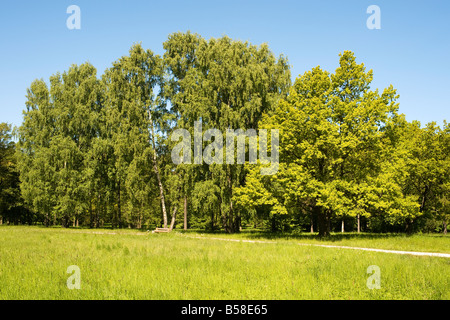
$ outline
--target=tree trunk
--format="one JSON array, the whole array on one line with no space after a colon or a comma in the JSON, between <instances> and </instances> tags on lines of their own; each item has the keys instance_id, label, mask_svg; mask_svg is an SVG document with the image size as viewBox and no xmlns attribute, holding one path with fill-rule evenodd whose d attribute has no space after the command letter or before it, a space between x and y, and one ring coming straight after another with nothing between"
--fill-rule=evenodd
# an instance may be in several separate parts
<instances>
[{"instance_id":1,"label":"tree trunk","mask_svg":"<svg viewBox=\"0 0 450 320\"><path fill-rule=\"evenodd\" d=\"M100 221L100 215L99 217L100 211L100 196L99 194L99 198L96 210L95 211L95 220L94 227L97 228L99 227Z\"/></svg>"},{"instance_id":2,"label":"tree trunk","mask_svg":"<svg viewBox=\"0 0 450 320\"><path fill-rule=\"evenodd\" d=\"M240 215L236 215L238 216L234 217L234 232L240 232L242 231L241 224L241 219Z\"/></svg>"},{"instance_id":3,"label":"tree trunk","mask_svg":"<svg viewBox=\"0 0 450 320\"><path fill-rule=\"evenodd\" d=\"M344 219L342 219L341 228L341 232L344 233L345 231L345 226Z\"/></svg>"},{"instance_id":4,"label":"tree trunk","mask_svg":"<svg viewBox=\"0 0 450 320\"><path fill-rule=\"evenodd\" d=\"M276 224L275 215L272 215L271 220L271 232L276 232Z\"/></svg>"},{"instance_id":5,"label":"tree trunk","mask_svg":"<svg viewBox=\"0 0 450 320\"><path fill-rule=\"evenodd\" d=\"M222 207L222 198L219 194L218 199L219 197L219 206L218 204L219 212L219 219L221 219L222 225L225 231L228 232L227 224L226 219L225 213L223 212ZM212 214L213 216L214 212L212 209ZM213 224L213 217L212 219L211 218Z\"/></svg>"},{"instance_id":6,"label":"tree trunk","mask_svg":"<svg viewBox=\"0 0 450 320\"><path fill-rule=\"evenodd\" d=\"M167 215L165 203L164 192L158 167L157 161L156 148L154 132L153 121L152 119L150 110L148 110L149 120L150 120L151 132L152 137L151 137L153 149L153 160L154 170L156 174L157 179L160 192L161 203L163 214L164 229L165 228L167 228Z\"/></svg>"},{"instance_id":7,"label":"tree trunk","mask_svg":"<svg viewBox=\"0 0 450 320\"><path fill-rule=\"evenodd\" d=\"M329 210L324 214L326 214L327 230L327 236L330 235L331 227L331 211Z\"/></svg>"},{"instance_id":8,"label":"tree trunk","mask_svg":"<svg viewBox=\"0 0 450 320\"><path fill-rule=\"evenodd\" d=\"M311 213L310 220L310 231L312 235L314 233L313 222L313 217Z\"/></svg>"},{"instance_id":9,"label":"tree trunk","mask_svg":"<svg viewBox=\"0 0 450 320\"><path fill-rule=\"evenodd\" d=\"M230 206L229 204L230 212L231 231L232 233L236 233L241 231L241 217L238 215L234 215L233 210L233 203L231 199L230 200Z\"/></svg>"},{"instance_id":10,"label":"tree trunk","mask_svg":"<svg viewBox=\"0 0 450 320\"><path fill-rule=\"evenodd\" d=\"M62 219L61 226L64 228L68 228L70 225L70 218L68 216L64 216Z\"/></svg>"},{"instance_id":11,"label":"tree trunk","mask_svg":"<svg viewBox=\"0 0 450 320\"><path fill-rule=\"evenodd\" d=\"M90 199L89 212L90 216L90 220L89 227L92 228L93 228L93 223L94 219L92 207L92 202Z\"/></svg>"},{"instance_id":12,"label":"tree trunk","mask_svg":"<svg viewBox=\"0 0 450 320\"><path fill-rule=\"evenodd\" d=\"M443 234L446 235L447 233L447 222L445 221L443 221L443 228L444 226Z\"/></svg>"},{"instance_id":13,"label":"tree trunk","mask_svg":"<svg viewBox=\"0 0 450 320\"><path fill-rule=\"evenodd\" d=\"M118 212L117 216L119 229L122 228L121 213L121 186L120 181L119 179L118 188Z\"/></svg>"},{"instance_id":14,"label":"tree trunk","mask_svg":"<svg viewBox=\"0 0 450 320\"><path fill-rule=\"evenodd\" d=\"M357 218L357 231L359 234L361 229L360 228L360 219L361 221L360 216L358 213Z\"/></svg>"},{"instance_id":15,"label":"tree trunk","mask_svg":"<svg viewBox=\"0 0 450 320\"><path fill-rule=\"evenodd\" d=\"M412 234L413 232L413 222L415 222L411 219L407 219L406 224L405 230L407 234Z\"/></svg>"},{"instance_id":16,"label":"tree trunk","mask_svg":"<svg viewBox=\"0 0 450 320\"><path fill-rule=\"evenodd\" d=\"M427 196L429 187L427 186L425 186L425 189L423 193L422 194L422 198L421 205L419 211L420 213L424 212L425 206L425 204L427 200Z\"/></svg>"},{"instance_id":17,"label":"tree trunk","mask_svg":"<svg viewBox=\"0 0 450 320\"><path fill-rule=\"evenodd\" d=\"M171 221L169 231L172 231L174 226L176 216L177 208L178 207L175 207L173 212Z\"/></svg>"},{"instance_id":18,"label":"tree trunk","mask_svg":"<svg viewBox=\"0 0 450 320\"><path fill-rule=\"evenodd\" d=\"M108 206L107 211L108 213L108 210L111 217L111 221L112 229L115 229L116 227L116 219L117 221L116 216L116 211L114 207L111 210L110 206Z\"/></svg>"},{"instance_id":19,"label":"tree trunk","mask_svg":"<svg viewBox=\"0 0 450 320\"><path fill-rule=\"evenodd\" d=\"M187 197L185 194L184 199L184 230L187 230Z\"/></svg>"},{"instance_id":20,"label":"tree trunk","mask_svg":"<svg viewBox=\"0 0 450 320\"><path fill-rule=\"evenodd\" d=\"M235 233L236 231L236 224L237 222L233 214L233 206L231 198L232 196L233 189L232 187L231 170L229 166L226 166L226 170L227 178L229 193L229 209L228 213L227 220L228 233Z\"/></svg>"},{"instance_id":21,"label":"tree trunk","mask_svg":"<svg viewBox=\"0 0 450 320\"><path fill-rule=\"evenodd\" d=\"M138 213L138 229L141 229L142 227L142 203Z\"/></svg>"},{"instance_id":22,"label":"tree trunk","mask_svg":"<svg viewBox=\"0 0 450 320\"><path fill-rule=\"evenodd\" d=\"M329 223L327 213L320 207L316 206L315 205L314 210L318 219L318 225L319 237L325 237L330 235Z\"/></svg>"}]
</instances>

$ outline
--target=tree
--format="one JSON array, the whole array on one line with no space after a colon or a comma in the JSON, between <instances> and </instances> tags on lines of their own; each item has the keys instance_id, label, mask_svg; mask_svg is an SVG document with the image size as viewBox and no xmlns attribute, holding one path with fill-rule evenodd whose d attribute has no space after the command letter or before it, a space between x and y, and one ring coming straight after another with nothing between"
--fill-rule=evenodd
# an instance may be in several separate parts
<instances>
[{"instance_id":1,"label":"tree","mask_svg":"<svg viewBox=\"0 0 450 320\"><path fill-rule=\"evenodd\" d=\"M241 212L252 213L265 218L269 218L272 232L278 231L276 223L276 217L280 215L284 215L288 214L288 201L285 195L285 189L279 175L272 175L262 176L260 173L261 164L254 166L247 166L249 170L245 180L245 185L236 188L232 199L236 202L237 207Z\"/></svg>"},{"instance_id":2,"label":"tree","mask_svg":"<svg viewBox=\"0 0 450 320\"><path fill-rule=\"evenodd\" d=\"M435 205L434 210L436 212L437 218L441 220L443 225L443 233L447 234L448 225L450 221L450 124L444 120L443 128L440 132L439 137L439 146L441 150L442 157L439 165L441 165L443 169L440 178L440 182L438 190L436 193L437 197L437 205Z\"/></svg>"},{"instance_id":3,"label":"tree","mask_svg":"<svg viewBox=\"0 0 450 320\"><path fill-rule=\"evenodd\" d=\"M22 124L19 129L19 140L17 144L17 151L18 165L20 173L21 187L21 192L25 202L28 207L44 216L44 224L48 226L52 221L56 220L52 210L55 204L54 194L56 190L54 177L55 173L51 165L52 158L50 152L50 139L54 132L53 110L50 100L50 96L48 88L46 84L43 80L34 80L27 92L26 112L24 110L24 119Z\"/></svg>"},{"instance_id":4,"label":"tree","mask_svg":"<svg viewBox=\"0 0 450 320\"><path fill-rule=\"evenodd\" d=\"M127 195L125 186L142 186L149 182L148 175L139 175L138 172L146 172L145 168L152 165L158 185L163 217L163 225L167 229L167 217L165 195L158 156L159 144L157 130L162 132L164 128L164 103L155 93L157 85L162 87L162 59L149 50L144 50L140 44L136 44L129 50L129 56L125 56L115 62L111 68L107 70L103 78L106 88L105 101L107 136L114 150L114 165L112 171L117 202L117 218L120 227L123 198L131 196L131 211L135 204L139 204L137 210L141 210L146 202L146 194L131 194Z\"/></svg>"},{"instance_id":5,"label":"tree","mask_svg":"<svg viewBox=\"0 0 450 320\"><path fill-rule=\"evenodd\" d=\"M347 51L340 55L340 65L333 75L317 67L297 78L287 98L281 101L273 113L267 113L260 123L260 128L280 128L280 169L277 175L270 177L283 182L285 193L285 202L300 203L310 207L311 215L317 217L320 237L330 234L330 217L354 216L366 213L365 206L357 196L365 193L364 186L381 172L383 140L387 134L386 129L397 116L396 93L392 86L381 92L369 90L373 76L371 71L366 72L363 64L357 64L352 52Z\"/></svg>"},{"instance_id":6,"label":"tree","mask_svg":"<svg viewBox=\"0 0 450 320\"><path fill-rule=\"evenodd\" d=\"M282 56L277 60L266 44L258 46L224 37L207 41L198 35L189 32L172 34L164 44L164 60L169 78L164 92L170 101L173 113L177 122L175 127L188 129L193 137L194 122L201 122L202 130L217 129L224 133L228 129L258 129L258 125L263 113L273 109L280 98L285 96L290 85L290 75L287 60ZM240 223L240 216L233 208L232 196L234 188L240 185L244 177L243 165L218 163L203 165L197 164L196 170L203 172L195 174L204 181L211 180L218 188L217 198L223 227L229 232L239 231ZM220 138L213 133L211 140ZM194 158L197 151L194 149Z\"/></svg>"},{"instance_id":7,"label":"tree","mask_svg":"<svg viewBox=\"0 0 450 320\"><path fill-rule=\"evenodd\" d=\"M59 219L64 226L68 226L70 219L78 220L87 209L90 182L86 179L88 175L86 163L87 156L91 148L92 140L98 129L93 114L99 112L99 81L96 77L96 70L90 63L79 66L74 65L66 72L62 74L57 73L50 78L50 91L43 80L37 80L32 83L27 95L27 109L24 113L24 122L19 129L18 157L21 175L21 186L22 194L27 204L37 212L43 212L45 216L45 224L56 223Z\"/></svg>"},{"instance_id":8,"label":"tree","mask_svg":"<svg viewBox=\"0 0 450 320\"><path fill-rule=\"evenodd\" d=\"M408 152L405 163L408 176L405 182L405 187L408 193L416 196L421 215L431 216L433 220L440 220L443 226L443 231L445 232L447 225L449 209L448 204L448 190L450 170L449 155L449 126L446 121L442 130L435 122L428 123L424 128L420 128L420 122L414 122L408 129L404 131L404 147ZM413 219L408 222L408 227L412 227Z\"/></svg>"},{"instance_id":9,"label":"tree","mask_svg":"<svg viewBox=\"0 0 450 320\"><path fill-rule=\"evenodd\" d=\"M43 79L33 81L28 89L23 123L17 131L18 143L11 142L11 127L4 123L0 127L0 221L31 222L38 219L48 225L59 223L66 227L82 225L142 228L146 223L175 229L176 215L183 206L184 226L197 224L213 230L222 228L228 232L239 232L242 221L264 222L273 231L284 230L284 223L290 219L301 225L310 224L311 233L317 221L319 236L327 236L339 221L343 232L347 221L357 222L357 230L361 231L361 217L367 230L405 227L408 232L425 224L446 232L449 219L450 129L446 121L442 129L432 122L421 128L419 122L408 123L398 110L396 89L390 86L381 92L370 90L373 73L357 62L352 51L340 54L339 67L332 74L317 67L299 76L291 87L289 66L285 57L276 58L266 44L258 46L225 37L207 40L198 35L189 32L172 34L164 44L164 57L159 56L137 44L131 47L128 54L115 61L99 79L92 64L72 65L66 72L53 74L47 84ZM261 175L266 165L261 157L264 133L275 129L281 133L278 147L276 135L266 138L280 157L277 172L272 175ZM180 150L175 129L182 129L190 137ZM260 147L258 160L255 144Z\"/></svg>"},{"instance_id":10,"label":"tree","mask_svg":"<svg viewBox=\"0 0 450 320\"><path fill-rule=\"evenodd\" d=\"M50 78L50 94L53 111L54 132L50 141L50 147L52 155L52 164L56 174L56 203L54 207L54 212L62 221L63 226L68 226L71 220L75 226L88 209L90 187L90 183L87 179L87 165L89 152L92 148L92 143L99 128L96 116L102 107L100 103L102 95L100 82L97 78L97 71L91 64L87 63L78 66L74 65L61 75L58 73Z\"/></svg>"},{"instance_id":11,"label":"tree","mask_svg":"<svg viewBox=\"0 0 450 320\"><path fill-rule=\"evenodd\" d=\"M23 223L25 217L18 214L24 210L22 210L22 200L20 196L19 179L15 154L15 144L12 138L12 132L11 125L4 123L0 123L0 224L2 224L5 218L9 223L13 221L17 223L21 219Z\"/></svg>"},{"instance_id":12,"label":"tree","mask_svg":"<svg viewBox=\"0 0 450 320\"><path fill-rule=\"evenodd\" d=\"M144 212L148 212L153 175L148 170L149 166L154 169L159 187L165 227L167 223L164 200L164 194L157 156L159 145L156 129L162 128L164 104L158 102L153 89L162 82L162 59L138 45L130 48L130 55L120 59L98 80L95 67L87 63L80 66L73 65L67 72L54 74L50 79L50 90L42 79L34 81L28 91L24 122L19 131L18 157L22 184L22 193L26 202L33 210L44 214L46 225L60 221L66 228L71 220L76 226L81 218L89 222L91 226L98 226L109 220L113 227L122 227L124 213L128 224L135 223L141 227Z\"/></svg>"}]
</instances>

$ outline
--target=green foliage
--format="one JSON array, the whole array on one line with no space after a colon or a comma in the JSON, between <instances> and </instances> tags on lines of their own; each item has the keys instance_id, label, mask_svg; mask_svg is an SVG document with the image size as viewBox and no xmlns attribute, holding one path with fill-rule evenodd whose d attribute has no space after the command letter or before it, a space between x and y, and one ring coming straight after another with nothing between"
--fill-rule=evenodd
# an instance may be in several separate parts
<instances>
[{"instance_id":1,"label":"green foliage","mask_svg":"<svg viewBox=\"0 0 450 320\"><path fill-rule=\"evenodd\" d=\"M189 32L172 34L164 44L164 62L169 76L165 91L172 105L171 109L177 121L176 127L188 129L193 137L194 122L201 120L203 131L211 128L218 129L225 133L227 129L257 129L260 120L264 114L273 110L281 97L285 96L290 85L290 73L286 58L282 56L277 60L266 44L258 46L224 37L207 41L200 36ZM196 194L212 183L217 188L210 188L210 198L204 208L213 217L216 212L220 212L221 223L226 230L234 232L239 230L241 216L234 210L232 197L234 188L239 186L246 175L242 165L215 164L208 166L198 166L191 172L184 171L184 175L193 174L197 178L184 178L200 185L193 187L194 210L198 199L205 199L203 195ZM215 218L210 219L214 225Z\"/></svg>"},{"instance_id":2,"label":"green foliage","mask_svg":"<svg viewBox=\"0 0 450 320\"><path fill-rule=\"evenodd\" d=\"M329 235L329 219L334 216L338 218L368 216L379 214L397 218L402 217L415 218L418 214L415 198L403 192L400 179L402 174L401 158L392 158L392 150L396 148L392 128L403 120L397 113L398 108L396 91L390 86L381 93L369 90L373 71L366 72L363 64L357 64L353 53L347 51L340 55L340 65L333 75L317 67L298 78L292 88L287 99L281 101L275 111L266 115L261 122L261 128L277 128L281 131L280 152L280 169L277 175L267 178L256 175L258 167L250 167L245 188L240 191L240 198L245 199L242 204L259 205L263 203L272 205L274 212L285 213L282 206L305 212L318 220L319 235Z\"/></svg>"},{"instance_id":3,"label":"green foliage","mask_svg":"<svg viewBox=\"0 0 450 320\"><path fill-rule=\"evenodd\" d=\"M131 227L168 226L168 214L172 214L174 226L179 227L174 218L183 211L190 225L233 233L248 225L268 227L271 231L316 229L322 237L346 223L349 230L446 231L450 216L450 126L446 121L442 128L431 122L423 128L416 122L409 123L398 111L397 93L392 85L382 91L370 89L373 75L349 50L340 54L339 65L334 74L317 67L299 76L292 86L288 61L283 55L276 58L266 43L259 46L225 37L206 40L197 34L178 32L170 35L163 45L165 52L162 57L136 43L99 78L95 67L88 63L71 66L68 71L51 76L48 83L41 79L32 82L27 92L23 123L17 131L17 148L11 140L10 126L1 125L1 169L0 215L12 221L40 221L46 225ZM213 128L225 133L229 129L278 129L280 133L280 161L278 173L270 176L261 175L262 164L172 164L171 152L175 144L170 138L174 129L187 129L193 138L195 121L201 123L203 132ZM249 157L249 140L245 145L246 162ZM203 140L202 151L208 142Z\"/></svg>"},{"instance_id":4,"label":"green foliage","mask_svg":"<svg viewBox=\"0 0 450 320\"><path fill-rule=\"evenodd\" d=\"M27 109L24 115L24 122L19 131L18 155L21 167L22 193L30 208L45 215L45 224L54 224L58 221L67 227L70 221L83 220L91 226L98 226L106 222L119 227L124 223L140 227L150 212L149 207L152 201L154 175L151 170L153 149L150 143L150 111L158 116L155 121L159 121L161 117L156 105L153 90L161 79L161 59L148 51L144 51L139 44L130 48L130 55L122 58L106 71L102 79L98 80L95 68L89 64L71 67L68 72L50 77L50 91L42 79L33 82L28 92Z\"/></svg>"},{"instance_id":5,"label":"green foliage","mask_svg":"<svg viewBox=\"0 0 450 320\"><path fill-rule=\"evenodd\" d=\"M12 132L11 125L4 123L0 123L0 224L4 223L28 223L32 222L34 217L23 207L23 200L20 194L20 187L19 174L17 166L17 160L15 154L15 144L12 140Z\"/></svg>"}]
</instances>

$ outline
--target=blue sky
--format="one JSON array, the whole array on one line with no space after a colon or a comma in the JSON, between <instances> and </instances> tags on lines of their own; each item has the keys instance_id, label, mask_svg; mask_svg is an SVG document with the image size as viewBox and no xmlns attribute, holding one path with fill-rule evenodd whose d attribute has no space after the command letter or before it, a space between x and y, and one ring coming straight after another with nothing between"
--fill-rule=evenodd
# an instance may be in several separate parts
<instances>
[{"instance_id":1,"label":"blue sky","mask_svg":"<svg viewBox=\"0 0 450 320\"><path fill-rule=\"evenodd\" d=\"M133 43L137 42L159 54L163 53L162 44L170 33L189 30L200 34L206 38L227 35L234 39L247 40L254 44L268 43L275 55L283 54L289 58L293 78L318 65L333 73L338 65L338 53L348 50L354 51L358 61L374 71L373 89L378 88L383 89L392 83L400 95L400 112L405 114L408 120L419 120L423 124L432 121L442 124L444 119L450 120L450 101L447 97L450 83L450 1L444 0L412 1L351 0L287 1L247 0L207 1L187 0L181 1L95 0L21 1L3 1L0 7L0 65L1 69L0 86L0 121L20 125L24 108L26 90L34 79L41 78L47 81L53 73L66 71L72 63L79 64L88 61L96 67L100 76L116 59L126 54ZM73 3L81 8L81 30L70 30L65 26L68 15L65 10ZM370 14L365 13L369 5L378 5L381 10L381 30L370 30L365 26Z\"/></svg>"}]
</instances>

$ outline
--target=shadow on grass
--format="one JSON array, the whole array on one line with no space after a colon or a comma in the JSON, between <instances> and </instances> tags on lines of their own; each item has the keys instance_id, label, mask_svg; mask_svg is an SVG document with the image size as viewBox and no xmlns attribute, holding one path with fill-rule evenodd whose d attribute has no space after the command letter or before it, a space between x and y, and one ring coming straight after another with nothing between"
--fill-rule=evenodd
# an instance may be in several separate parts
<instances>
[{"instance_id":1,"label":"shadow on grass","mask_svg":"<svg viewBox=\"0 0 450 320\"><path fill-rule=\"evenodd\" d=\"M302 232L273 232L262 229L245 228L240 232L231 234L221 230L210 231L196 228L185 230L176 227L173 231L185 234L202 234L210 236L221 237L233 239L264 240L305 240L325 242L338 242L348 240L369 240L382 239L407 238L419 235L428 237L447 238L441 233L418 233L409 234L405 233L382 233L348 232L344 233L338 232L332 232L328 237L319 237L318 233ZM134 231L141 232L151 232L152 228L145 227L140 229L134 228L114 228L110 225L105 225L100 228L92 228L88 226L83 226L75 227L71 226L67 228L57 225L47 227L43 225L38 224L31 226L44 229L63 230L83 230L98 231L102 230L117 231L129 231L130 233ZM7 227L5 224L0 227Z\"/></svg>"},{"instance_id":2,"label":"shadow on grass","mask_svg":"<svg viewBox=\"0 0 450 320\"><path fill-rule=\"evenodd\" d=\"M345 240L352 240L356 239L363 240L378 239L401 238L414 236L414 234L398 233L366 233L362 232L358 233L357 232L339 233L331 233L331 235L324 237L319 237L318 233L279 232L272 232L263 230L251 229L245 229L238 233L230 234L223 231L207 231L200 229L191 229L189 230L181 230L182 233L191 234L189 233L213 235L220 236L220 235L232 238L239 239L266 240L278 240L282 239L287 240L311 240L327 242L337 242Z\"/></svg>"}]
</instances>

